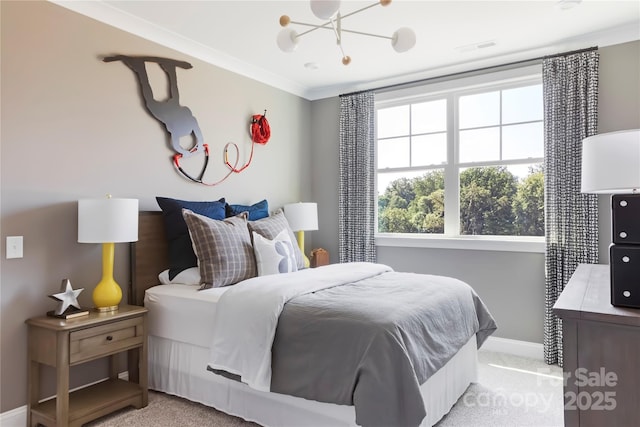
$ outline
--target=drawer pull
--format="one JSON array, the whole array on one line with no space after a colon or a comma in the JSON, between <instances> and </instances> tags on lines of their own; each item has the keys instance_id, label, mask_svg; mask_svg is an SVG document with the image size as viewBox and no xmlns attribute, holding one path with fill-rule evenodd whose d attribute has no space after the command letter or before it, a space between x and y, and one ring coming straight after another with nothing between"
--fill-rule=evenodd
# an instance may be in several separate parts
<instances>
[{"instance_id":1,"label":"drawer pull","mask_svg":"<svg viewBox=\"0 0 640 427\"><path fill-rule=\"evenodd\" d=\"M107 341L112 341L113 339L114 338L110 335L109 334L106 338Z\"/></svg>"}]
</instances>

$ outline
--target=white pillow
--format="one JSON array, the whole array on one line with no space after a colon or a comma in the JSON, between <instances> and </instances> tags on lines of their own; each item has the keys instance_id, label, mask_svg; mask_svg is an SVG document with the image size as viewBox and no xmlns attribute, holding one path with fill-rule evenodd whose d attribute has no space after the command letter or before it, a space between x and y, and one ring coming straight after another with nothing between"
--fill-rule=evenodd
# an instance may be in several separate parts
<instances>
[{"instance_id":1,"label":"white pillow","mask_svg":"<svg viewBox=\"0 0 640 427\"><path fill-rule=\"evenodd\" d=\"M283 229L272 241L253 231L253 246L257 264L258 274L260 276L283 273L293 272L297 271L297 263L293 245L290 238L287 230Z\"/></svg>"},{"instance_id":2,"label":"white pillow","mask_svg":"<svg viewBox=\"0 0 640 427\"><path fill-rule=\"evenodd\" d=\"M169 269L165 270L158 275L160 283L164 285L169 284L177 284L196 285L200 285L200 275L198 267L192 267L182 271L175 276L172 281L169 278Z\"/></svg>"}]
</instances>

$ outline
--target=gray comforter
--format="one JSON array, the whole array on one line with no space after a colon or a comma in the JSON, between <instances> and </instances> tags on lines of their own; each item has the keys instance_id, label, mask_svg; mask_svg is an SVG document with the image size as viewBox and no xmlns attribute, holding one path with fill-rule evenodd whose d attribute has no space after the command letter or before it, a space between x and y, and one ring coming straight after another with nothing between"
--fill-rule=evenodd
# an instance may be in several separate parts
<instances>
[{"instance_id":1,"label":"gray comforter","mask_svg":"<svg viewBox=\"0 0 640 427\"><path fill-rule=\"evenodd\" d=\"M271 351L271 391L319 401L355 406L357 424L364 426L418 426L426 414L419 386L448 361L475 333L478 348L497 327L484 304L470 286L453 278L438 276L397 272L384 270L360 279L294 296L282 307Z\"/></svg>"}]
</instances>

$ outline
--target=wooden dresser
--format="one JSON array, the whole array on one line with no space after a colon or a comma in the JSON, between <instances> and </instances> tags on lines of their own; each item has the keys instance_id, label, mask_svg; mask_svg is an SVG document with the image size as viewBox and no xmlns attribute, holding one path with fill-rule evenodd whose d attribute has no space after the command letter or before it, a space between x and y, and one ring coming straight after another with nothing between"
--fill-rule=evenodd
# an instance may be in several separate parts
<instances>
[{"instance_id":1,"label":"wooden dresser","mask_svg":"<svg viewBox=\"0 0 640 427\"><path fill-rule=\"evenodd\" d=\"M597 427L606 426L628 427L640 425L640 309L615 307L611 305L609 265L580 264L554 306L554 313L563 320L563 368L565 376L564 397L565 407L564 412L565 426Z\"/></svg>"}]
</instances>

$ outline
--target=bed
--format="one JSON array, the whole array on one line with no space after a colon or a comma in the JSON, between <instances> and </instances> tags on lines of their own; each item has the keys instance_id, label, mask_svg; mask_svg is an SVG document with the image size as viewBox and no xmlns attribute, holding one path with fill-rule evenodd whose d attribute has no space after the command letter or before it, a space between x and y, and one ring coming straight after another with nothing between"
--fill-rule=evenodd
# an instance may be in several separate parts
<instances>
[{"instance_id":1,"label":"bed","mask_svg":"<svg viewBox=\"0 0 640 427\"><path fill-rule=\"evenodd\" d=\"M178 396L213 407L221 411L266 426L321 426L396 425L400 424L430 426L436 423L447 413L470 384L476 380L477 348L496 327L490 314L481 321L480 331L457 345L455 353L418 385L420 402L427 414L419 423L390 422L382 417L368 419L361 409L358 419L355 407L351 404L340 404L293 396L288 393L263 390L255 384L251 387L232 371L218 370L212 364L212 326L225 310L220 300L231 301L231 293L240 294L236 298L242 301L251 291L251 284L262 287L261 278L247 280L247 290L237 285L200 291L193 285L159 285L158 274L167 268L167 241L161 212L140 212L139 240L131 245L131 266L132 276L129 302L139 305L144 304L149 310L149 385L150 389ZM277 385L276 372L283 372L281 365L294 365L295 358L273 358L274 372L272 384ZM316 274L309 269L287 275ZM279 330L273 342L281 342L284 333ZM482 310L481 303L476 302L475 310ZM398 381L398 387L405 387L405 381ZM413 360L406 365L411 368L417 362ZM234 320L241 323L245 320L240 316ZM298 307L298 312L305 313L307 309ZM293 334L300 333L300 328L294 328ZM295 303L288 303L286 307L296 307ZM295 369L306 369L304 363ZM330 286L330 290L346 288ZM304 351L294 346L292 351ZM322 294L310 291L307 295ZM314 347L311 341L304 345ZM304 390L297 395L306 396ZM406 395L407 402L412 396ZM333 269L344 268L339 265Z\"/></svg>"}]
</instances>

